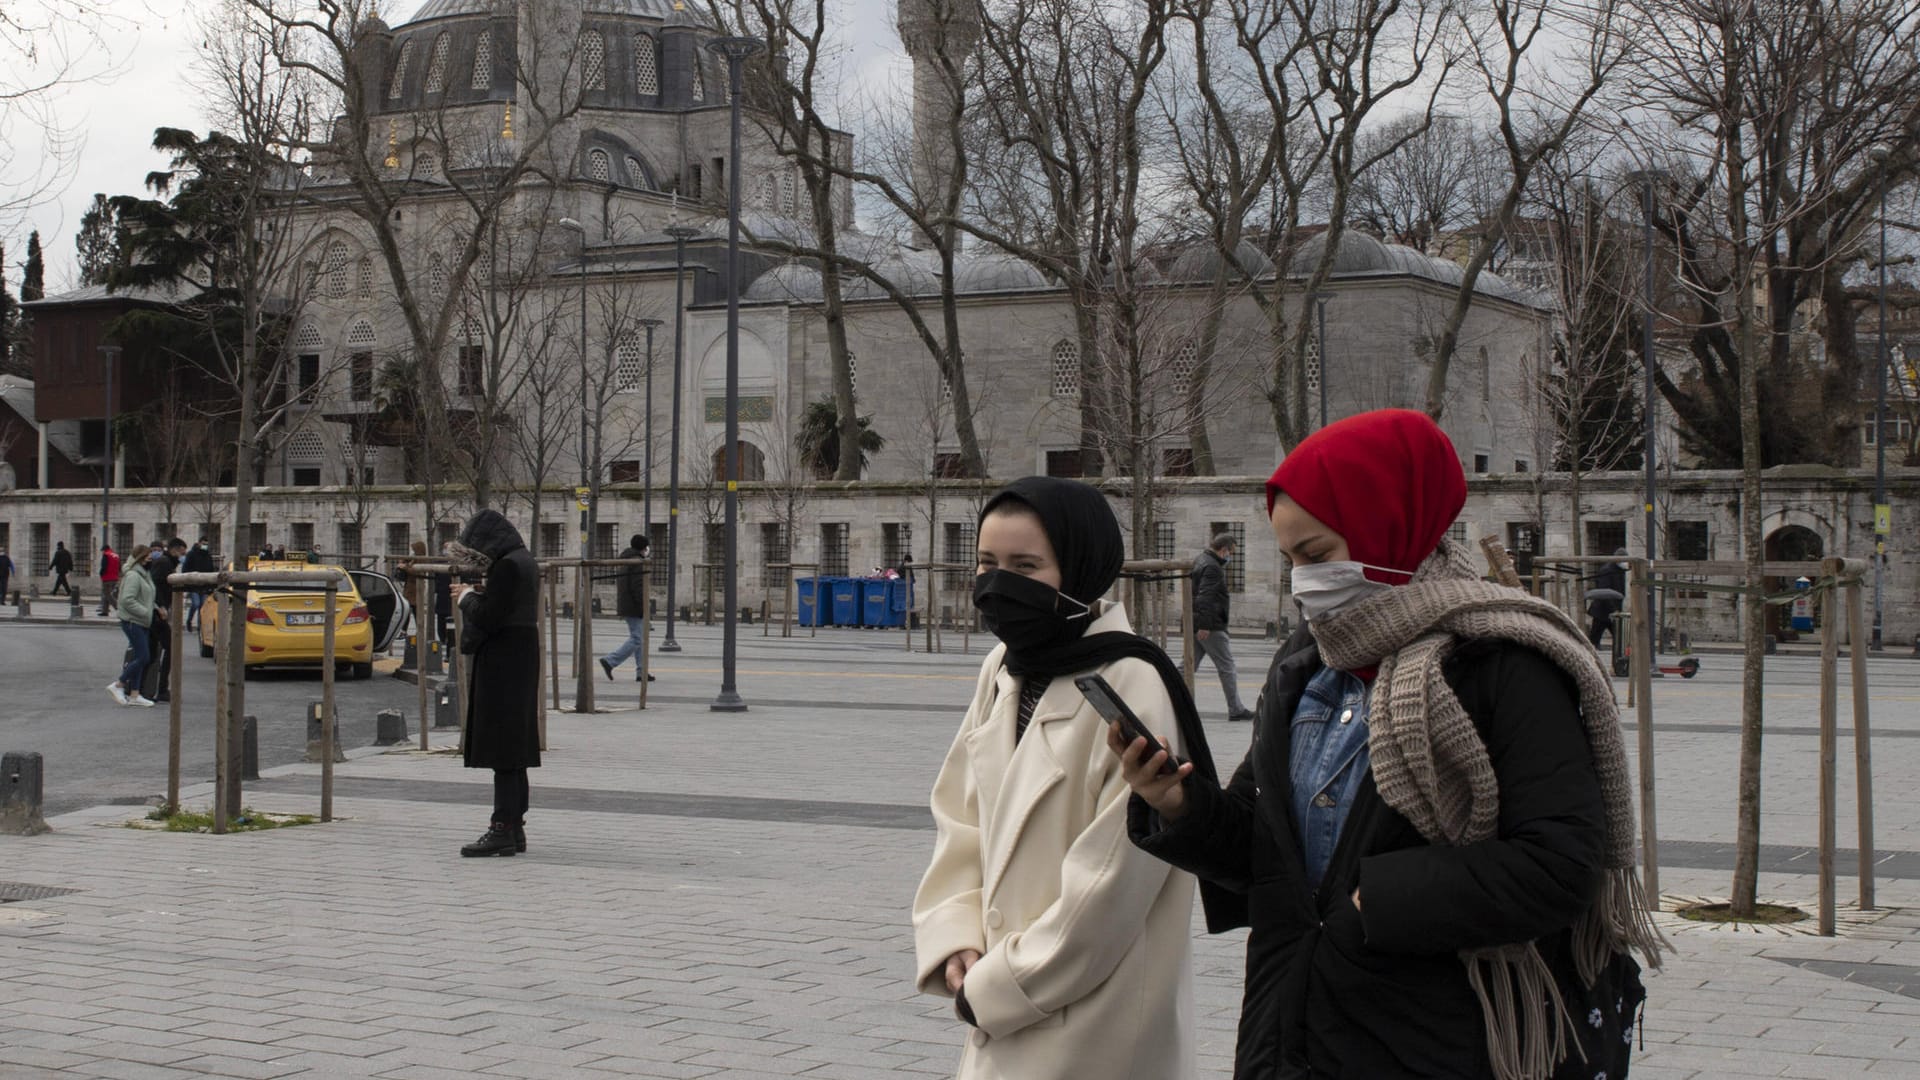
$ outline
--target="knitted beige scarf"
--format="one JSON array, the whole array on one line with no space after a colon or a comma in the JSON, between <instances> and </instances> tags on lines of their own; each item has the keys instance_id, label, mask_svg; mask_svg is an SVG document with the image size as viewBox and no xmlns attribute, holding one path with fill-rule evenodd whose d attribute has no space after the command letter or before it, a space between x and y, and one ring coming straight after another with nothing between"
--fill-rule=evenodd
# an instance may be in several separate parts
<instances>
[{"instance_id":1,"label":"knitted beige scarf","mask_svg":"<svg viewBox=\"0 0 1920 1080\"><path fill-rule=\"evenodd\" d=\"M1463 551L1443 541L1406 585L1377 594L1309 624L1325 663L1340 669L1379 666L1369 705L1371 768L1380 796L1434 845L1463 846L1495 837L1499 813L1498 783L1484 743L1441 671L1446 657L1461 641L1491 639L1514 642L1544 654L1576 680L1581 713L1606 808L1605 874L1591 906L1574 928L1572 947L1578 974L1589 987L1613 954L1636 949L1657 969L1665 942L1652 922L1636 867L1636 837L1633 793L1612 687L1582 629L1556 607L1517 589L1480 580ZM1481 1003L1494 1073L1501 1080L1544 1080L1566 1056L1571 1019L1550 971L1533 942L1462 952L1469 980Z\"/></svg>"}]
</instances>

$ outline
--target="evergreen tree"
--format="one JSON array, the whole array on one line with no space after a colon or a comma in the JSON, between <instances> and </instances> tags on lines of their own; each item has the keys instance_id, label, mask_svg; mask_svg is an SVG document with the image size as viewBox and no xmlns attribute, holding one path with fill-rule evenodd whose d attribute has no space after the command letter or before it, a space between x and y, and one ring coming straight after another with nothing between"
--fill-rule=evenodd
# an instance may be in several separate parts
<instances>
[{"instance_id":1,"label":"evergreen tree","mask_svg":"<svg viewBox=\"0 0 1920 1080\"><path fill-rule=\"evenodd\" d=\"M106 195L96 192L91 206L83 216L75 240L80 282L82 286L106 284L113 267L120 261L123 230L114 207Z\"/></svg>"},{"instance_id":2,"label":"evergreen tree","mask_svg":"<svg viewBox=\"0 0 1920 1080\"><path fill-rule=\"evenodd\" d=\"M20 298L24 303L44 299L44 258L39 234L37 229L30 234L20 293Z\"/></svg>"},{"instance_id":3,"label":"evergreen tree","mask_svg":"<svg viewBox=\"0 0 1920 1080\"><path fill-rule=\"evenodd\" d=\"M4 274L5 262L5 251L4 244L0 242L0 373L13 373L11 368L12 354L11 345L16 312L14 302Z\"/></svg>"}]
</instances>

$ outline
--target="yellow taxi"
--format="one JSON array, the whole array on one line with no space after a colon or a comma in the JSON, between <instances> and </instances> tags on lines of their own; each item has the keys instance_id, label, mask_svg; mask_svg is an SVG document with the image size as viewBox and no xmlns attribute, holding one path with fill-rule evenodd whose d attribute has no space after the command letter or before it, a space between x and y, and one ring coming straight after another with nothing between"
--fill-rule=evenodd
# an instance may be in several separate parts
<instances>
[{"instance_id":1,"label":"yellow taxi","mask_svg":"<svg viewBox=\"0 0 1920 1080\"><path fill-rule=\"evenodd\" d=\"M324 660L325 589L320 583L277 583L246 588L246 674L271 666L318 667ZM388 577L368 571L346 571L349 579L336 596L335 668L359 679L371 678L373 658L386 652L410 614L407 603ZM201 657L212 657L223 606L214 595L201 609L199 633ZM263 571L341 569L302 562L249 559L247 569Z\"/></svg>"}]
</instances>

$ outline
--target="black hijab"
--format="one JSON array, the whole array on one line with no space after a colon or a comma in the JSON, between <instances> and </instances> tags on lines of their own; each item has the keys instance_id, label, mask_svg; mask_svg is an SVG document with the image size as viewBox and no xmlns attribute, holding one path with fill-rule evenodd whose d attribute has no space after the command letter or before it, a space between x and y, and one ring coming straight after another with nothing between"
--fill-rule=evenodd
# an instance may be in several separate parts
<instances>
[{"instance_id":1,"label":"black hijab","mask_svg":"<svg viewBox=\"0 0 1920 1080\"><path fill-rule=\"evenodd\" d=\"M988 499L978 520L1009 502L1019 503L1038 517L1061 569L1061 593L1089 606L1107 592L1118 578L1126 555L1120 526L1106 497L1090 485L1071 479L1031 476L1012 482ZM1110 631L1060 641L1047 648L1025 650L1018 658L1009 651L1004 659L1008 671L1016 676L1053 678L1084 673L1119 659L1134 658L1149 662L1159 673L1170 699L1185 755L1194 765L1194 777L1218 787L1220 783L1194 699L1180 670L1160 648L1138 634ZM1203 880L1200 888L1210 930L1217 932L1244 923L1243 900Z\"/></svg>"}]
</instances>

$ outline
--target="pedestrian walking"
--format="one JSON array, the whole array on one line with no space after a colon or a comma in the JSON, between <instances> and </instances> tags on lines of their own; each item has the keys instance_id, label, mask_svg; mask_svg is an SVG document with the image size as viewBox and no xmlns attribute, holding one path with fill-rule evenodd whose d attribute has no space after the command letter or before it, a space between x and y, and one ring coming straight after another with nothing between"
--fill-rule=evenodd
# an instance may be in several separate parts
<instances>
[{"instance_id":1,"label":"pedestrian walking","mask_svg":"<svg viewBox=\"0 0 1920 1080\"><path fill-rule=\"evenodd\" d=\"M1174 1080L1197 1076L1189 944L1193 879L1131 848L1126 837L1127 790L1118 762L1103 746L1105 724L1073 681L1079 674L1100 673L1147 726L1212 775L1204 734L1179 672L1159 649L1132 632L1123 607L1101 599L1118 577L1125 545L1107 498L1079 481L1029 476L990 498L978 521L978 562L973 601L1001 643L985 658L975 694L932 790L931 805L938 830L933 855L913 901L917 986L925 993L954 997L957 1016L973 1028L957 1068L961 1080L1133 1077Z\"/></svg>"},{"instance_id":2,"label":"pedestrian walking","mask_svg":"<svg viewBox=\"0 0 1920 1080\"><path fill-rule=\"evenodd\" d=\"M56 578L50 595L58 595L64 591L71 597L72 589L68 578L73 569L73 558L71 553L63 542L56 542L56 549L53 555L48 570Z\"/></svg>"},{"instance_id":3,"label":"pedestrian walking","mask_svg":"<svg viewBox=\"0 0 1920 1080\"><path fill-rule=\"evenodd\" d=\"M216 563L207 537L201 535L194 546L186 554L183 565L184 573L212 573L216 571ZM199 612L211 590L206 586L196 586L187 592L184 631L192 632L197 628Z\"/></svg>"},{"instance_id":4,"label":"pedestrian walking","mask_svg":"<svg viewBox=\"0 0 1920 1080\"><path fill-rule=\"evenodd\" d=\"M631 656L639 656L643 647L643 637L646 628L648 597L646 576L647 566L632 565L621 567L617 578L616 612L624 620L629 632L629 638L610 653L600 658L599 662L609 679L614 679L614 670ZM643 535L636 533L631 536L629 546L618 555L620 559L647 559L650 548L649 540ZM636 681L654 679L636 659Z\"/></svg>"},{"instance_id":5,"label":"pedestrian walking","mask_svg":"<svg viewBox=\"0 0 1920 1080\"><path fill-rule=\"evenodd\" d=\"M122 575L122 559L109 544L103 543L101 549L101 566L99 578L102 586L102 606L100 614L105 615L117 608L117 593Z\"/></svg>"},{"instance_id":6,"label":"pedestrian walking","mask_svg":"<svg viewBox=\"0 0 1920 1080\"><path fill-rule=\"evenodd\" d=\"M149 631L153 618L154 584L143 561L151 554L150 550L135 549L142 554L128 565L116 597L115 611L129 645L129 656L117 680L109 684L106 689L119 704L151 707L155 703L141 693L142 680L151 657Z\"/></svg>"},{"instance_id":7,"label":"pedestrian walking","mask_svg":"<svg viewBox=\"0 0 1920 1080\"><path fill-rule=\"evenodd\" d=\"M1229 722L1251 721L1254 713L1242 702L1237 685L1237 669L1232 655L1228 625L1230 609L1230 594L1227 577L1227 566L1235 554L1235 540L1231 534L1222 533L1213 537L1207 549L1198 554L1191 569L1194 636L1198 651L1213 663L1227 702Z\"/></svg>"},{"instance_id":8,"label":"pedestrian walking","mask_svg":"<svg viewBox=\"0 0 1920 1080\"><path fill-rule=\"evenodd\" d=\"M1635 1019L1644 995L1633 950L1657 966L1660 942L1637 878L1631 787L1611 685L1577 623L1548 602L1479 578L1466 551L1444 539L1464 503L1466 485L1455 447L1418 411L1386 410L1350 417L1315 432L1289 453L1266 485L1274 536L1293 567L1294 599L1306 620L1270 668L1248 755L1225 790L1183 768L1162 778L1145 740L1109 740L1137 797L1128 808L1134 843L1174 865L1242 893L1250 932L1235 1077L1583 1079L1626 1077Z\"/></svg>"},{"instance_id":9,"label":"pedestrian walking","mask_svg":"<svg viewBox=\"0 0 1920 1080\"><path fill-rule=\"evenodd\" d=\"M173 537L162 546L160 541L155 541L147 567L154 586L153 619L149 626L151 663L144 684L153 688L151 699L158 704L170 701L170 672L172 649L171 606L174 589L167 578L182 566L187 548L183 538Z\"/></svg>"},{"instance_id":10,"label":"pedestrian walking","mask_svg":"<svg viewBox=\"0 0 1920 1080\"><path fill-rule=\"evenodd\" d=\"M1598 650L1605 635L1614 632L1614 616L1622 609L1625 597L1627 562L1626 548L1618 548L1614 553L1621 561L1605 564L1599 572L1591 576L1594 586L1586 592L1587 613L1591 621L1587 635L1593 647Z\"/></svg>"},{"instance_id":11,"label":"pedestrian walking","mask_svg":"<svg viewBox=\"0 0 1920 1080\"><path fill-rule=\"evenodd\" d=\"M458 585L451 587L465 621L460 647L472 680L463 698L466 712L465 766L493 769L495 796L489 828L478 840L461 848L462 856L510 856L526 850L524 819L530 800L528 769L541 765L537 723L540 651L538 628L539 570L516 528L499 511L481 510L465 526L457 542L449 545L448 556L467 573L484 574L482 586Z\"/></svg>"},{"instance_id":12,"label":"pedestrian walking","mask_svg":"<svg viewBox=\"0 0 1920 1080\"><path fill-rule=\"evenodd\" d=\"M5 602L11 577L16 567L8 555L5 547L0 547L0 602Z\"/></svg>"}]
</instances>

